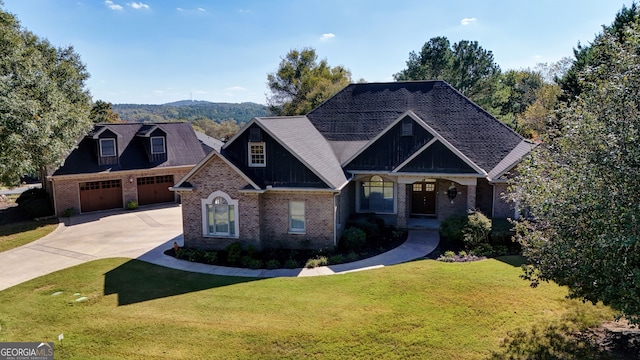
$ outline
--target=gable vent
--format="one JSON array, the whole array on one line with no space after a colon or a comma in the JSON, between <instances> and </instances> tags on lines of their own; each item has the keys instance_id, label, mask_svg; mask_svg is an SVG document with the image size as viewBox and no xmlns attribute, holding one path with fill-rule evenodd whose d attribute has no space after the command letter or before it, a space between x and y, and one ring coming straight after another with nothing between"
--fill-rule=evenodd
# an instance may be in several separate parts
<instances>
[{"instance_id":1,"label":"gable vent","mask_svg":"<svg viewBox=\"0 0 640 360\"><path fill-rule=\"evenodd\" d=\"M258 142L262 141L262 133L260 128L251 128L249 134L249 141L254 142Z\"/></svg>"}]
</instances>

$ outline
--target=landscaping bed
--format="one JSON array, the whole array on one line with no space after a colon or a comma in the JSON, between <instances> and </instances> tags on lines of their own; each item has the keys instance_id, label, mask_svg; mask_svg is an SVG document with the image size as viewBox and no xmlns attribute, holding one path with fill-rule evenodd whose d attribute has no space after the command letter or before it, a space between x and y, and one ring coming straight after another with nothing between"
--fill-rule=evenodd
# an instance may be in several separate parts
<instances>
[{"instance_id":1,"label":"landscaping bed","mask_svg":"<svg viewBox=\"0 0 640 360\"><path fill-rule=\"evenodd\" d=\"M239 243L235 243L220 251L208 251L183 247L165 250L166 255L193 262L233 267L239 267L256 269L300 268L304 267L311 268L320 266L333 265L351 262L371 257L388 251L400 245L406 240L407 232L385 224L383 220L371 214L358 214L349 221L344 235L335 249L299 249L269 248L259 251L251 247L245 247Z\"/></svg>"}]
</instances>

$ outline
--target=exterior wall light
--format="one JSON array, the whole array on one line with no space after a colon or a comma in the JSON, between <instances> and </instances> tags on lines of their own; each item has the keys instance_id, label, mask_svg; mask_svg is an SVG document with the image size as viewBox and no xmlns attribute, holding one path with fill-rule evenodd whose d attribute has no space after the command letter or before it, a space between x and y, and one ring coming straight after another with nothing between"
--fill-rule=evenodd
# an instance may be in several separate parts
<instances>
[{"instance_id":1,"label":"exterior wall light","mask_svg":"<svg viewBox=\"0 0 640 360\"><path fill-rule=\"evenodd\" d=\"M457 197L458 193L457 189L454 184L453 181L447 190L447 196L452 204L454 203L454 199Z\"/></svg>"}]
</instances>

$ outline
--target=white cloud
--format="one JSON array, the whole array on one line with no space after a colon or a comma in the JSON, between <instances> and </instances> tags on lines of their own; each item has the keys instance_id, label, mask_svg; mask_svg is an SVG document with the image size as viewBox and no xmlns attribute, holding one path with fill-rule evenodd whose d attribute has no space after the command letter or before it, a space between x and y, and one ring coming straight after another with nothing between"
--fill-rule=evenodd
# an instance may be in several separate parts
<instances>
[{"instance_id":1,"label":"white cloud","mask_svg":"<svg viewBox=\"0 0 640 360\"><path fill-rule=\"evenodd\" d=\"M147 4L145 4L141 2L131 2L133 3L128 3L129 6L135 9L148 9L151 7Z\"/></svg>"},{"instance_id":2,"label":"white cloud","mask_svg":"<svg viewBox=\"0 0 640 360\"><path fill-rule=\"evenodd\" d=\"M471 24L475 22L476 22L477 19L475 18L464 18L461 20L461 24L464 26L470 25Z\"/></svg>"},{"instance_id":3,"label":"white cloud","mask_svg":"<svg viewBox=\"0 0 640 360\"><path fill-rule=\"evenodd\" d=\"M320 38L321 41L327 41L333 38L335 38L335 34L331 33L324 33L326 34L322 34L322 36Z\"/></svg>"},{"instance_id":4,"label":"white cloud","mask_svg":"<svg viewBox=\"0 0 640 360\"><path fill-rule=\"evenodd\" d=\"M206 12L207 11L203 8L199 7L198 9L197 7L197 10L202 12Z\"/></svg>"},{"instance_id":5,"label":"white cloud","mask_svg":"<svg viewBox=\"0 0 640 360\"><path fill-rule=\"evenodd\" d=\"M180 8L175 9L178 11L184 11L184 9Z\"/></svg>"},{"instance_id":6,"label":"white cloud","mask_svg":"<svg viewBox=\"0 0 640 360\"><path fill-rule=\"evenodd\" d=\"M224 89L227 91L232 91L236 92L247 91L247 89L243 87L239 86L235 86Z\"/></svg>"},{"instance_id":7,"label":"white cloud","mask_svg":"<svg viewBox=\"0 0 640 360\"><path fill-rule=\"evenodd\" d=\"M123 7L120 5L116 4L112 1L111 0L107 0L104 2L106 6L113 10L123 10Z\"/></svg>"}]
</instances>

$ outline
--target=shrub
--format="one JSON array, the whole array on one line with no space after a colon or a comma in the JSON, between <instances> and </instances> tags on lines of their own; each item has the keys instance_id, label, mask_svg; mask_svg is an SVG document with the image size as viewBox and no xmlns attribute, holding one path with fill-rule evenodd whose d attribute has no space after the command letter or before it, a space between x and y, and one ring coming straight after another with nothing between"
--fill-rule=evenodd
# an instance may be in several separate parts
<instances>
[{"instance_id":1,"label":"shrub","mask_svg":"<svg viewBox=\"0 0 640 360\"><path fill-rule=\"evenodd\" d=\"M455 252L451 251L446 251L443 255L439 256L437 260L439 261L448 262L454 262L456 261L455 256Z\"/></svg>"},{"instance_id":2,"label":"shrub","mask_svg":"<svg viewBox=\"0 0 640 360\"><path fill-rule=\"evenodd\" d=\"M50 216L54 214L53 208L50 201L48 197L44 198L37 197L33 197L20 204L19 208L28 216L32 218L38 218L43 217Z\"/></svg>"},{"instance_id":3,"label":"shrub","mask_svg":"<svg viewBox=\"0 0 640 360\"><path fill-rule=\"evenodd\" d=\"M298 263L293 259L289 259L285 262L284 266L285 268L292 269L299 267Z\"/></svg>"},{"instance_id":4,"label":"shrub","mask_svg":"<svg viewBox=\"0 0 640 360\"><path fill-rule=\"evenodd\" d=\"M217 261L217 252L213 251L208 251L204 253L203 257L205 262L209 264L215 264Z\"/></svg>"},{"instance_id":5,"label":"shrub","mask_svg":"<svg viewBox=\"0 0 640 360\"><path fill-rule=\"evenodd\" d=\"M468 255L466 251L462 250L464 251L459 251L458 256L463 258L467 256Z\"/></svg>"},{"instance_id":6,"label":"shrub","mask_svg":"<svg viewBox=\"0 0 640 360\"><path fill-rule=\"evenodd\" d=\"M494 252L493 248L490 244L486 243L482 243L484 244L480 244L474 248L471 252L473 255L478 256L484 256L489 257L493 256Z\"/></svg>"},{"instance_id":7,"label":"shrub","mask_svg":"<svg viewBox=\"0 0 640 360\"><path fill-rule=\"evenodd\" d=\"M441 235L447 239L452 242L461 242L464 236L463 231L469 220L467 215L454 215L442 221L440 229Z\"/></svg>"},{"instance_id":8,"label":"shrub","mask_svg":"<svg viewBox=\"0 0 640 360\"><path fill-rule=\"evenodd\" d=\"M280 262L276 259L271 259L266 262L266 268L269 269L276 269L280 268Z\"/></svg>"},{"instance_id":9,"label":"shrub","mask_svg":"<svg viewBox=\"0 0 640 360\"><path fill-rule=\"evenodd\" d=\"M360 259L360 256L356 253L352 251L347 256L347 261L350 262L356 261Z\"/></svg>"},{"instance_id":10,"label":"shrub","mask_svg":"<svg viewBox=\"0 0 640 360\"><path fill-rule=\"evenodd\" d=\"M342 237L342 245L344 249L349 250L360 250L365 245L367 236L365 232L361 229L356 227L348 227L345 231Z\"/></svg>"},{"instance_id":11,"label":"shrub","mask_svg":"<svg viewBox=\"0 0 640 360\"><path fill-rule=\"evenodd\" d=\"M328 264L333 265L337 264L341 264L345 262L345 258L344 255L340 254L335 254L337 255L330 256L328 259Z\"/></svg>"},{"instance_id":12,"label":"shrub","mask_svg":"<svg viewBox=\"0 0 640 360\"><path fill-rule=\"evenodd\" d=\"M134 210L138 208L138 202L137 202L133 200L128 200L126 203L126 209L130 210Z\"/></svg>"},{"instance_id":13,"label":"shrub","mask_svg":"<svg viewBox=\"0 0 640 360\"><path fill-rule=\"evenodd\" d=\"M250 257L245 266L246 266L251 269L260 269L264 267L264 264L262 260L251 258Z\"/></svg>"},{"instance_id":14,"label":"shrub","mask_svg":"<svg viewBox=\"0 0 640 360\"><path fill-rule=\"evenodd\" d=\"M75 210L73 207L71 207L64 210L62 216L67 218L72 216L74 214Z\"/></svg>"},{"instance_id":15,"label":"shrub","mask_svg":"<svg viewBox=\"0 0 640 360\"><path fill-rule=\"evenodd\" d=\"M242 257L243 249L242 244L238 242L235 242L226 247L227 257L227 262L232 265L236 265L239 264Z\"/></svg>"},{"instance_id":16,"label":"shrub","mask_svg":"<svg viewBox=\"0 0 640 360\"><path fill-rule=\"evenodd\" d=\"M463 230L463 239L467 247L473 247L481 243L488 242L488 236L491 231L491 221L485 215L480 212L475 212L472 214L468 215L468 221Z\"/></svg>"},{"instance_id":17,"label":"shrub","mask_svg":"<svg viewBox=\"0 0 640 360\"><path fill-rule=\"evenodd\" d=\"M15 200L16 204L20 205L30 199L35 198L48 198L47 192L43 189L39 188L31 188L21 193L17 199Z\"/></svg>"},{"instance_id":18,"label":"shrub","mask_svg":"<svg viewBox=\"0 0 640 360\"><path fill-rule=\"evenodd\" d=\"M310 259L306 262L305 267L308 268L315 268L321 266L325 266L329 263L327 257L323 256L318 256L315 258Z\"/></svg>"}]
</instances>

